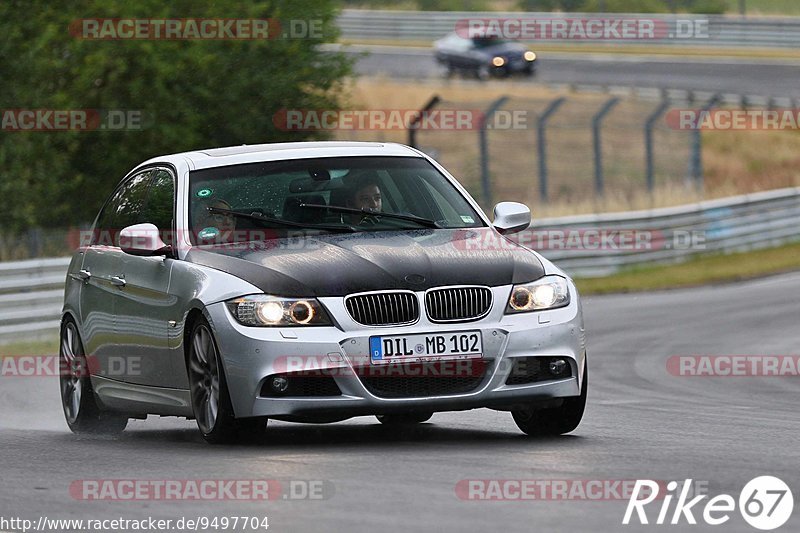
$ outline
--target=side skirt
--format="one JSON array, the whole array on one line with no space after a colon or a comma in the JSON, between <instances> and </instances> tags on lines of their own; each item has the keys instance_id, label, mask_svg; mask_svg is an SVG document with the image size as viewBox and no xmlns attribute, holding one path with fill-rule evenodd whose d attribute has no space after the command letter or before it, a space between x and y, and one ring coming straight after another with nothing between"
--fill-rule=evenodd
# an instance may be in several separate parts
<instances>
[{"instance_id":1,"label":"side skirt","mask_svg":"<svg viewBox=\"0 0 800 533\"><path fill-rule=\"evenodd\" d=\"M104 408L136 416L142 416L150 414L164 416L194 417L190 400L190 391L186 390L146 386L127 383L97 376L92 376L92 386L97 397Z\"/></svg>"}]
</instances>

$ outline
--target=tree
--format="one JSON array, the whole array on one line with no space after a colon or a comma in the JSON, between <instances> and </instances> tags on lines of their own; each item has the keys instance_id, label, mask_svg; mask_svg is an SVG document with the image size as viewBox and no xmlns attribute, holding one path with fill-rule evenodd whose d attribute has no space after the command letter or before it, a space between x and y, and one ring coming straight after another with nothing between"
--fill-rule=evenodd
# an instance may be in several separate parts
<instances>
[{"instance_id":1,"label":"tree","mask_svg":"<svg viewBox=\"0 0 800 533\"><path fill-rule=\"evenodd\" d=\"M277 0L240 3L229 1L143 0L133 3L122 0L100 0L77 2L55 0L39 3L34 10L27 1L8 0L0 5L0 22L5 38L0 44L0 75L4 81L0 96L0 110L31 109L64 110L100 109L140 113L145 122L142 130L112 131L0 132L0 198L5 202L0 227L6 231L17 231L29 226L55 227L91 221L116 182L139 161L161 154L209 147L314 138L320 134L279 131L271 119L281 109L339 109L344 78L351 73L351 61L342 54L318 52L317 46L335 40L335 0ZM82 17L156 19L210 18L217 19L279 19L285 31L293 20L295 29L301 34L304 24L312 30L308 37L244 40L88 40L69 34Z\"/></svg>"}]
</instances>

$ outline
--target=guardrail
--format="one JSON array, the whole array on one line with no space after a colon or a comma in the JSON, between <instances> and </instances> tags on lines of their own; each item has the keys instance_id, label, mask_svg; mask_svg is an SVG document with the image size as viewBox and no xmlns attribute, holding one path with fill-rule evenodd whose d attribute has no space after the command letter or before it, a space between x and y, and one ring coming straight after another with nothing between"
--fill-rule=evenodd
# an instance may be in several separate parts
<instances>
[{"instance_id":1,"label":"guardrail","mask_svg":"<svg viewBox=\"0 0 800 533\"><path fill-rule=\"evenodd\" d=\"M576 216L535 220L530 230L534 245L537 237L545 236L548 248L539 250L544 256L572 275L578 277L601 277L611 275L625 268L648 264L665 264L682 262L694 255L709 253L725 253L762 249L800 240L800 188L788 188L744 195L678 207L610 214ZM524 232L519 238L524 245L526 236Z\"/></svg>"},{"instance_id":2,"label":"guardrail","mask_svg":"<svg viewBox=\"0 0 800 533\"><path fill-rule=\"evenodd\" d=\"M628 267L649 264L665 264L681 262L693 255L714 252L729 252L762 249L800 240L800 188L789 188L703 202L692 205L622 213L536 219L530 229L517 235L516 240L536 248L536 237L544 237L548 245L538 250L547 258L572 275L578 277L607 276ZM0 263L0 343L37 337L56 337L58 330L68 258L55 258L6 263Z\"/></svg>"},{"instance_id":3,"label":"guardrail","mask_svg":"<svg viewBox=\"0 0 800 533\"><path fill-rule=\"evenodd\" d=\"M53 258L0 263L0 343L35 339L45 337L55 337L58 333L64 293L64 285L70 258Z\"/></svg>"},{"instance_id":4,"label":"guardrail","mask_svg":"<svg viewBox=\"0 0 800 533\"><path fill-rule=\"evenodd\" d=\"M641 14L554 13L494 12L429 12L345 9L337 19L342 39L372 41L433 41L455 31L457 22L466 19L534 19L539 20L559 18L589 20L611 18L616 20L636 18L652 20L675 29L679 21L708 21L707 38L618 39L613 41L614 45L641 45L711 47L800 48L800 17L771 18L728 16ZM579 43L574 39L554 39L548 38L545 43Z\"/></svg>"}]
</instances>

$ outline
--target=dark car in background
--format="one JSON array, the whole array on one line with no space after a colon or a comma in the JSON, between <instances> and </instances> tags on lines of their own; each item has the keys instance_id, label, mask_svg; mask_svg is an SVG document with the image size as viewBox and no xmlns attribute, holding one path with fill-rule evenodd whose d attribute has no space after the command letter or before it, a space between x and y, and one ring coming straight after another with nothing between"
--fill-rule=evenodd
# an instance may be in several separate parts
<instances>
[{"instance_id":1,"label":"dark car in background","mask_svg":"<svg viewBox=\"0 0 800 533\"><path fill-rule=\"evenodd\" d=\"M465 38L454 32L434 42L434 53L436 61L447 69L448 76L459 72L473 75L480 79L487 79L491 76L505 77L518 73L528 76L534 75L537 57L535 53L522 44L493 37L479 37Z\"/></svg>"}]
</instances>

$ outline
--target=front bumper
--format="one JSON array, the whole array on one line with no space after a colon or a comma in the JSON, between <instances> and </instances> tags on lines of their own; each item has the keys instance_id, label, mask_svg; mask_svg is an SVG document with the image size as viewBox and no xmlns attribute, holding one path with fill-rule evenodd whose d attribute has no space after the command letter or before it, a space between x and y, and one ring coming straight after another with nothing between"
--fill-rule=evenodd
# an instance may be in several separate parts
<instances>
[{"instance_id":1,"label":"front bumper","mask_svg":"<svg viewBox=\"0 0 800 533\"><path fill-rule=\"evenodd\" d=\"M280 417L327 415L340 417L414 411L445 411L489 407L504 409L536 401L580 395L586 351L583 319L577 291L570 280L571 302L566 308L505 316L504 311L511 290L510 286L492 288L494 304L488 315L477 321L448 324L431 323L423 312L419 322L408 326L368 327L357 324L347 314L342 298L319 298L338 325L329 327L262 328L241 326L230 314L224 303L211 304L207 309L220 351L236 418L259 416ZM477 331L482 335L483 357L487 370L474 389L464 393L405 397L386 397L369 392L357 368L369 364L369 336ZM333 396L295 396L267 397L261 396L264 379L275 374L289 375L295 370L304 372L320 370L330 373L342 394ZM561 357L570 364L570 377L550 379L523 385L507 385L506 381L517 357Z\"/></svg>"},{"instance_id":2,"label":"front bumper","mask_svg":"<svg viewBox=\"0 0 800 533\"><path fill-rule=\"evenodd\" d=\"M499 67L492 65L490 67L495 74L500 75L506 75L522 73L525 74L530 74L534 72L536 68L536 61L528 61L523 58L512 58L503 65Z\"/></svg>"}]
</instances>

